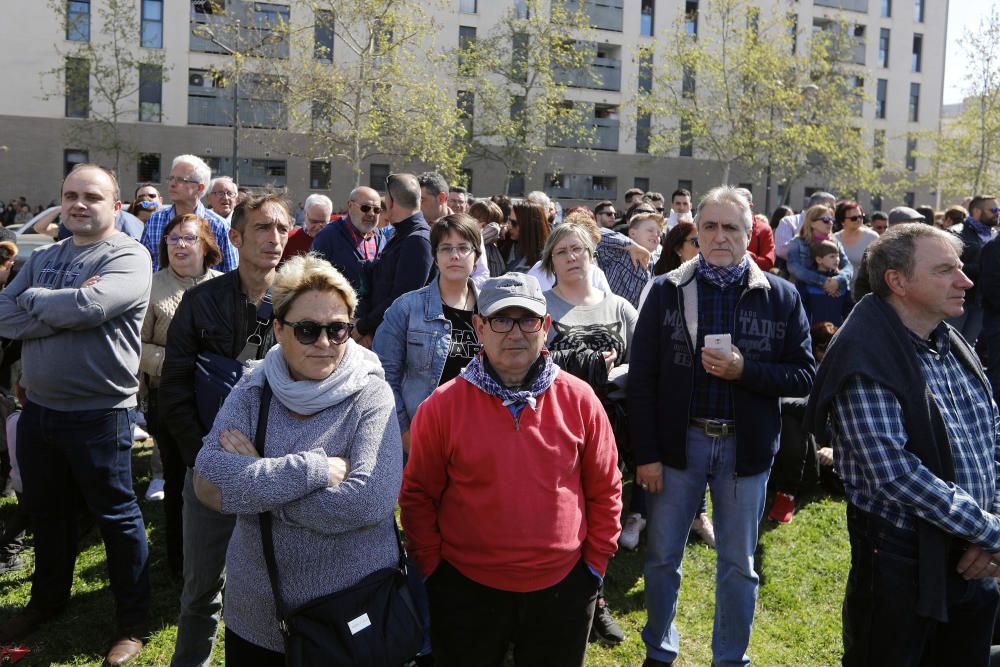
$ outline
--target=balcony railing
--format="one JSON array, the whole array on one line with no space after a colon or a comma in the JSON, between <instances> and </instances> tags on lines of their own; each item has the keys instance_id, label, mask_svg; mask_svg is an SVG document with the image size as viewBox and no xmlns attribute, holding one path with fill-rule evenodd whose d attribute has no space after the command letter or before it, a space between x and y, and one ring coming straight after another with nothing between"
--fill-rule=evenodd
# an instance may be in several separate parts
<instances>
[{"instance_id":1,"label":"balcony railing","mask_svg":"<svg viewBox=\"0 0 1000 667\"><path fill-rule=\"evenodd\" d=\"M618 119L606 118L591 118L589 121L594 129L593 142L582 141L576 138L561 138L550 135L547 142L550 147L573 148L589 148L597 150L617 151L619 147L619 131L620 123Z\"/></svg>"},{"instance_id":2,"label":"balcony railing","mask_svg":"<svg viewBox=\"0 0 1000 667\"><path fill-rule=\"evenodd\" d=\"M206 93L200 92L188 96L188 123L192 125L233 126L232 97L228 95L212 95L210 91ZM264 128L270 129L287 127L287 110L285 104L279 101L241 98L239 111L241 127Z\"/></svg>"},{"instance_id":3,"label":"balcony railing","mask_svg":"<svg viewBox=\"0 0 1000 667\"><path fill-rule=\"evenodd\" d=\"M615 200L617 196L615 179L610 179L610 182L594 181L594 177L578 175L564 175L562 183L545 185L544 192L552 198L563 199L602 200Z\"/></svg>"},{"instance_id":4,"label":"balcony railing","mask_svg":"<svg viewBox=\"0 0 1000 667\"><path fill-rule=\"evenodd\" d=\"M868 0L814 0L814 5L858 12L868 13Z\"/></svg>"},{"instance_id":5,"label":"balcony railing","mask_svg":"<svg viewBox=\"0 0 1000 667\"><path fill-rule=\"evenodd\" d=\"M568 86L609 91L621 91L621 63L620 59L595 57L591 61L590 66L574 70L556 69L555 76L557 81Z\"/></svg>"}]
</instances>

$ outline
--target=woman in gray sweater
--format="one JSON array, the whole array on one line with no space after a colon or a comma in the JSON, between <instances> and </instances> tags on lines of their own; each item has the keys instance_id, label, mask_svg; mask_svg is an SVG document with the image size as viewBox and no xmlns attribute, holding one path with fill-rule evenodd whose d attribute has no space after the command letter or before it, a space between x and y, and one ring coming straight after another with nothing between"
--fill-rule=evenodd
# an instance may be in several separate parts
<instances>
[{"instance_id":1,"label":"woman in gray sweater","mask_svg":"<svg viewBox=\"0 0 1000 667\"><path fill-rule=\"evenodd\" d=\"M392 394L376 356L350 338L357 297L346 279L326 261L308 254L291 259L280 270L272 287L277 345L241 379L226 400L196 460L195 492L206 505L239 517L228 549L225 606L227 665L283 665L283 639L262 551L258 512L272 512L275 556L283 606L291 610L313 599L348 588L376 570L396 565L398 558L393 512L402 479L402 449ZM264 379L274 392L268 415L264 457L258 457L253 441Z\"/></svg>"}]
</instances>

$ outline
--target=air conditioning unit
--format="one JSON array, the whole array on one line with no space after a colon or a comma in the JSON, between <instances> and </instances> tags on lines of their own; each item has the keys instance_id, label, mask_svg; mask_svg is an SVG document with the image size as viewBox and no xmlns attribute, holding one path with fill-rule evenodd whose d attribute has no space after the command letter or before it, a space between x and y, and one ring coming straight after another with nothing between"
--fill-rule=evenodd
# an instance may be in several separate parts
<instances>
[{"instance_id":1,"label":"air conditioning unit","mask_svg":"<svg viewBox=\"0 0 1000 667\"><path fill-rule=\"evenodd\" d=\"M204 87L204 79L205 81L204 73L200 72L189 72L189 86Z\"/></svg>"}]
</instances>

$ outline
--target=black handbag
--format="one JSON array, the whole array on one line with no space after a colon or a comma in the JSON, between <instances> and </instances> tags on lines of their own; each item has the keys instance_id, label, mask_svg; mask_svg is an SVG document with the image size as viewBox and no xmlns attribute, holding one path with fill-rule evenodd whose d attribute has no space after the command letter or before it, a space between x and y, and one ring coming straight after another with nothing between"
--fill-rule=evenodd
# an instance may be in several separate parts
<instances>
[{"instance_id":1,"label":"black handbag","mask_svg":"<svg viewBox=\"0 0 1000 667\"><path fill-rule=\"evenodd\" d=\"M269 512L259 513L263 552L285 644L285 663L290 667L322 666L341 667L399 667L414 657L423 645L423 626L408 588L405 555L398 528L393 520L399 555L397 567L377 570L349 588L317 598L289 612L282 601L273 546L272 518ZM265 379L255 437L256 450L263 456L268 411L272 392Z\"/></svg>"}]
</instances>

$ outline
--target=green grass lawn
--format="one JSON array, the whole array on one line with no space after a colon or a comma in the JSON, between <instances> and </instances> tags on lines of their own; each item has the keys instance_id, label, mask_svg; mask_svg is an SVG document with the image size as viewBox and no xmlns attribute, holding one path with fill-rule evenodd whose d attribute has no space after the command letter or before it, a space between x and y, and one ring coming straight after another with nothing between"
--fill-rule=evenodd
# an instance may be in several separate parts
<instances>
[{"instance_id":1,"label":"green grass lawn","mask_svg":"<svg viewBox=\"0 0 1000 667\"><path fill-rule=\"evenodd\" d=\"M788 526L765 525L761 539L758 568L762 578L756 618L749 654L754 663L769 667L821 667L840 663L840 605L849 565L849 552L842 500L820 497L811 499ZM113 601L107 583L103 545L95 530L85 539L76 567L72 601L64 614L23 642L34 651L20 665L99 665L115 627ZM645 654L639 634L645 620L642 572L642 545L637 552L620 552L612 562L607 579L607 600L627 635L625 643L613 648L592 644L588 650L587 666L640 666ZM688 545L678 615L682 651L677 667L709 664L714 601L714 552L696 540ZM142 502L151 549L150 568L153 593L153 638L135 665L167 665L172 652L181 584L168 574L164 547L159 535L163 525L162 503ZM22 556L27 566L19 571L0 576L0 618L5 618L28 601L33 560L30 548ZM135 447L136 489L141 498L148 482L149 447ZM12 510L12 499L0 502L0 520ZM220 641L213 663L221 665L223 655Z\"/></svg>"}]
</instances>

